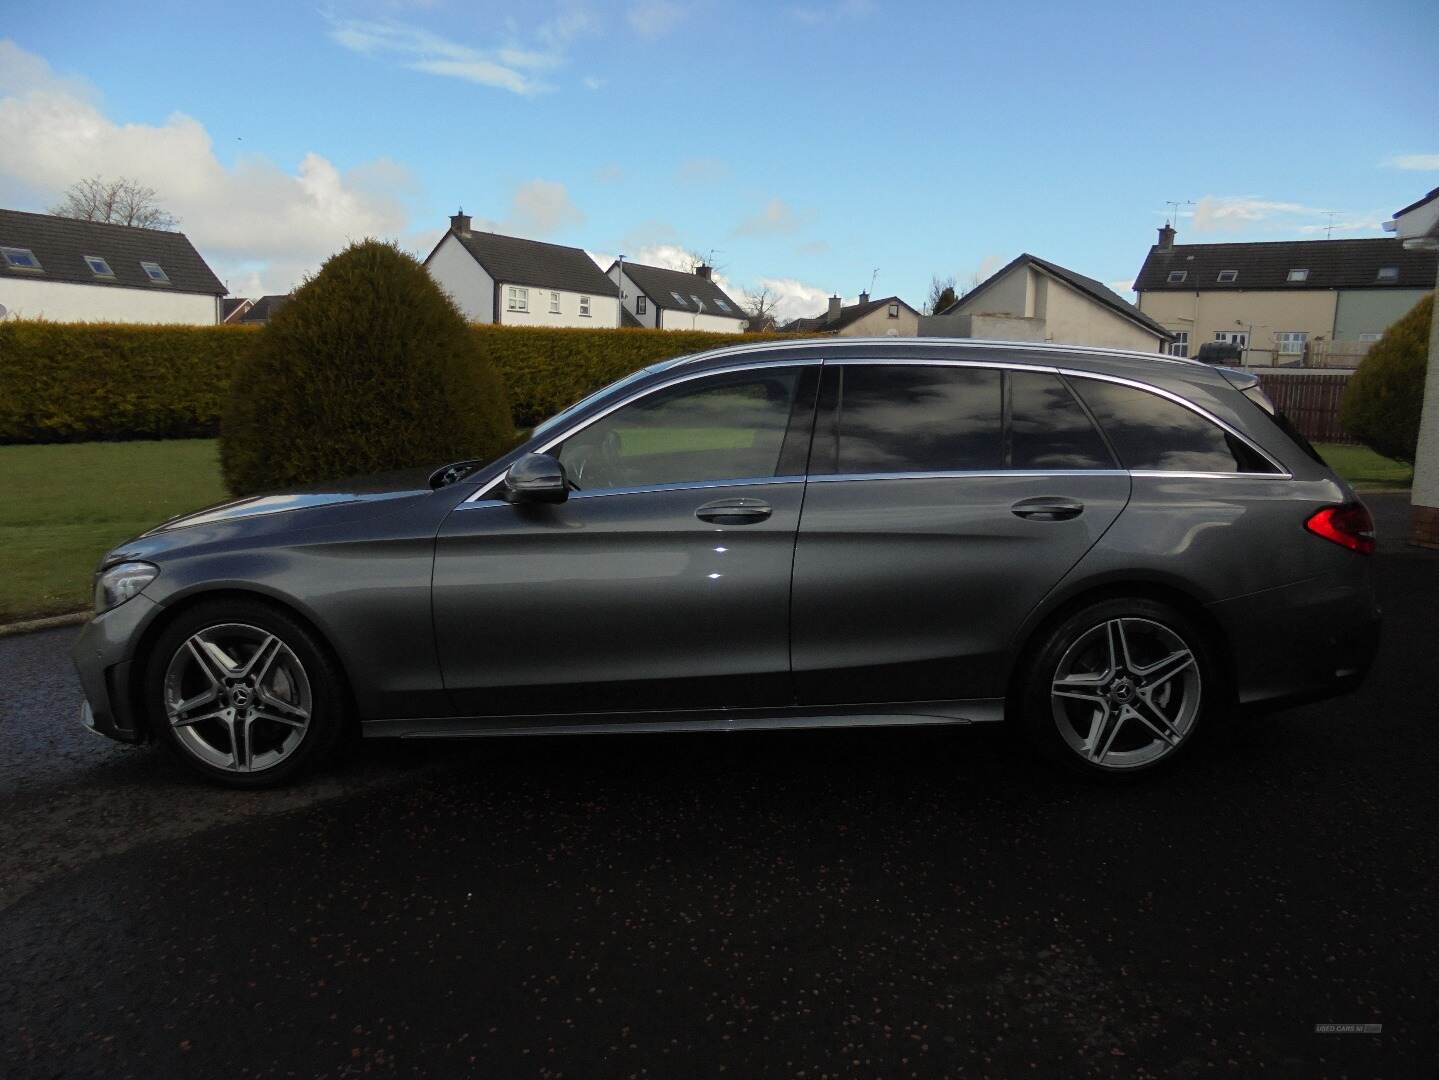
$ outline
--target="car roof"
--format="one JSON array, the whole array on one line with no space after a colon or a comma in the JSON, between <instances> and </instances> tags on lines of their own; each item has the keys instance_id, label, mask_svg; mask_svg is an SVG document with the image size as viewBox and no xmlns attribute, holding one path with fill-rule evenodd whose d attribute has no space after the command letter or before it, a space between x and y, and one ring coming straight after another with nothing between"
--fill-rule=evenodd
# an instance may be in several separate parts
<instances>
[{"instance_id":1,"label":"car roof","mask_svg":"<svg viewBox=\"0 0 1439 1080\"><path fill-rule=\"evenodd\" d=\"M654 365L652 371L705 370L751 360L863 358L881 360L907 359L962 360L1044 368L1057 367L1128 376L1210 384L1222 379L1212 366L1194 360L1157 353L1058 344L949 338L825 337L744 343L682 356Z\"/></svg>"}]
</instances>

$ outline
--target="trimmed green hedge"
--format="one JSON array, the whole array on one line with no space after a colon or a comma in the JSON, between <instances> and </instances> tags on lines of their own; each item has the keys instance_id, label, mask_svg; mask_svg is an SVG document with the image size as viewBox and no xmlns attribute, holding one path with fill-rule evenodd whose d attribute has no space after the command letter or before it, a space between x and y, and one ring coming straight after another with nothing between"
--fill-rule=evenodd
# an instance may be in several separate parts
<instances>
[{"instance_id":1,"label":"trimmed green hedge","mask_svg":"<svg viewBox=\"0 0 1439 1080\"><path fill-rule=\"evenodd\" d=\"M1340 416L1345 429L1362 443L1382 455L1412 464L1416 456L1435 297L1432 293L1419 301L1403 318L1391 325L1367 354L1347 385Z\"/></svg>"},{"instance_id":2,"label":"trimmed green hedge","mask_svg":"<svg viewBox=\"0 0 1439 1080\"><path fill-rule=\"evenodd\" d=\"M233 372L256 354L264 330L242 327L155 327L119 324L71 324L13 321L0 322L0 444L215 436ZM788 336L781 334L731 334L640 329L561 329L476 325L472 329L505 381L516 428L525 429L598 388L642 366L668 358L715 347Z\"/></svg>"}]
</instances>

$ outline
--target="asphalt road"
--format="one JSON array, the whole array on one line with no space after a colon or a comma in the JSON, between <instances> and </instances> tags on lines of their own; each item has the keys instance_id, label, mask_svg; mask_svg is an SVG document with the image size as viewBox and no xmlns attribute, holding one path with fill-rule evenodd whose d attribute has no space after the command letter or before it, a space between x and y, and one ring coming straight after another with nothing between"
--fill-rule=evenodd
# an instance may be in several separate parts
<instances>
[{"instance_id":1,"label":"asphalt road","mask_svg":"<svg viewBox=\"0 0 1439 1080\"><path fill-rule=\"evenodd\" d=\"M280 793L234 794L197 785L161 752L120 748L79 730L67 629L0 641L0 1077L499 1076L1208 1076L1434 1076L1439 1069L1439 697L1439 558L1387 542L1375 562L1387 621L1378 667L1358 695L1248 722L1212 737L1181 770L1157 783L1103 790L1042 773L997 730L534 739L457 744L365 744L320 778ZM1316 1023L1382 1024L1380 1034L1315 1034ZM1402 510L1393 499L1373 500L1393 536Z\"/></svg>"}]
</instances>

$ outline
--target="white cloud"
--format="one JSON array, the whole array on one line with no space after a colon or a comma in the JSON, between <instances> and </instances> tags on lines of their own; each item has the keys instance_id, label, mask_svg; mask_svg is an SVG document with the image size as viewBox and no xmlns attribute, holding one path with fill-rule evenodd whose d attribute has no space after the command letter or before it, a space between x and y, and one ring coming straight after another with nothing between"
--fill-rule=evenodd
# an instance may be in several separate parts
<instances>
[{"instance_id":1,"label":"white cloud","mask_svg":"<svg viewBox=\"0 0 1439 1080\"><path fill-rule=\"evenodd\" d=\"M1212 232L1239 231L1249 226L1278 217L1322 214L1321 210L1296 203L1268 200L1254 196L1206 196L1199 199L1194 212L1194 226L1197 232Z\"/></svg>"},{"instance_id":2,"label":"white cloud","mask_svg":"<svg viewBox=\"0 0 1439 1080\"><path fill-rule=\"evenodd\" d=\"M395 20L381 21L331 18L330 37L344 48L364 56L394 60L412 70L454 78L523 95L533 94L550 88L537 75L564 64L566 48L575 37L593 28L593 19L581 9L572 8L541 24L534 33L534 45L519 44L512 40L495 48L483 49L452 40L425 29Z\"/></svg>"},{"instance_id":3,"label":"white cloud","mask_svg":"<svg viewBox=\"0 0 1439 1080\"><path fill-rule=\"evenodd\" d=\"M688 9L672 0L639 0L631 4L626 14L626 19L633 30L642 37L651 39L660 37L674 30L688 14Z\"/></svg>"},{"instance_id":4,"label":"white cloud","mask_svg":"<svg viewBox=\"0 0 1439 1080\"><path fill-rule=\"evenodd\" d=\"M1439 171L1439 154L1408 154L1392 156L1382 163L1389 167L1405 170L1420 171Z\"/></svg>"},{"instance_id":5,"label":"white cloud","mask_svg":"<svg viewBox=\"0 0 1439 1080\"><path fill-rule=\"evenodd\" d=\"M800 223L798 215L788 203L777 197L769 200L761 211L744 219L735 230L735 235L746 236L761 236L794 233L799 227Z\"/></svg>"},{"instance_id":6,"label":"white cloud","mask_svg":"<svg viewBox=\"0 0 1439 1080\"><path fill-rule=\"evenodd\" d=\"M46 62L6 40L0 40L0 146L0 205L51 205L69 184L89 175L128 176L156 189L163 207L180 217L181 227L222 279L249 292L283 292L348 241L370 236L403 236L409 216L402 200L417 188L413 176L399 163L383 159L344 173L318 153L307 153L292 171L256 155L227 167L216 158L210 135L200 121L176 112L161 125L116 123L98 107L89 88L55 76Z\"/></svg>"},{"instance_id":7,"label":"white cloud","mask_svg":"<svg viewBox=\"0 0 1439 1080\"><path fill-rule=\"evenodd\" d=\"M509 215L503 224L505 228L527 236L545 236L583 222L584 214L573 202L564 183L536 178L520 186L514 195Z\"/></svg>"},{"instance_id":8,"label":"white cloud","mask_svg":"<svg viewBox=\"0 0 1439 1080\"><path fill-rule=\"evenodd\" d=\"M1134 291L1134 278L1118 281L1106 282L1108 288L1126 298L1131 298Z\"/></svg>"}]
</instances>

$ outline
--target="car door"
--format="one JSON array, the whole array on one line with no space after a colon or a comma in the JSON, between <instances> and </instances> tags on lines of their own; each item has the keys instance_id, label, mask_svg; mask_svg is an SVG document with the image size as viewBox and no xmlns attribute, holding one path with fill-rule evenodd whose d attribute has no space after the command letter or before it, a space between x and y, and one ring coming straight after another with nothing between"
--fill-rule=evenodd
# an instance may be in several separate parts
<instances>
[{"instance_id":1,"label":"car door","mask_svg":"<svg viewBox=\"0 0 1439 1080\"><path fill-rule=\"evenodd\" d=\"M802 705L993 698L1004 694L1004 656L1025 617L1107 529L1126 503L1131 485L1086 412L1056 371L950 362L842 362L826 364L795 559L792 612L792 656L798 698Z\"/></svg>"},{"instance_id":2,"label":"car door","mask_svg":"<svg viewBox=\"0 0 1439 1080\"><path fill-rule=\"evenodd\" d=\"M649 390L544 444L558 457L576 488L561 505L515 505L489 498L461 505L446 521L438 538L433 594L436 631L444 679L459 712L470 717L784 705L790 702L788 615L791 570L819 372L814 364L775 362L677 380Z\"/></svg>"}]
</instances>

